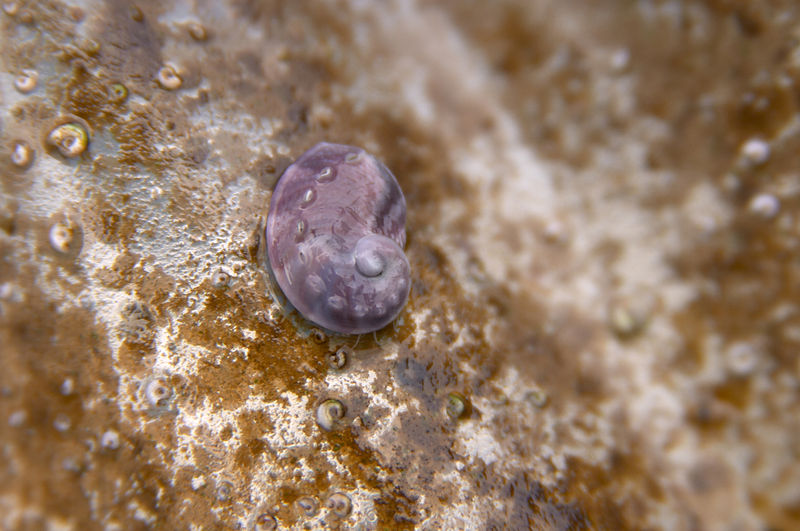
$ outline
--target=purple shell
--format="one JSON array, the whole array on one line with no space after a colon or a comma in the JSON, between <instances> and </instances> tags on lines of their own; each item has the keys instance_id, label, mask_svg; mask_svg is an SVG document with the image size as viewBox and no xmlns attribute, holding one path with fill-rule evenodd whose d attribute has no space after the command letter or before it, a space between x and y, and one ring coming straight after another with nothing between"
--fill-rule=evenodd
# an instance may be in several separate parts
<instances>
[{"instance_id":1,"label":"purple shell","mask_svg":"<svg viewBox=\"0 0 800 531\"><path fill-rule=\"evenodd\" d=\"M307 319L326 329L345 334L359 334L380 329L395 319L407 301L410 288L410 265L404 253L406 208L404 196L394 176L383 164L360 148L321 142L308 150L286 169L277 184L271 200L266 229L267 247L270 266L278 284L290 303Z\"/></svg>"}]
</instances>

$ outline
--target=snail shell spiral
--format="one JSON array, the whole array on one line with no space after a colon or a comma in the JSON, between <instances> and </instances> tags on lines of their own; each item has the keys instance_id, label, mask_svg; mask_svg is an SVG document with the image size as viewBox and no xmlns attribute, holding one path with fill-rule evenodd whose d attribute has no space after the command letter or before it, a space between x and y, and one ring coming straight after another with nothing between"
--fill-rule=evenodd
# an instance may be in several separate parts
<instances>
[{"instance_id":1,"label":"snail shell spiral","mask_svg":"<svg viewBox=\"0 0 800 531\"><path fill-rule=\"evenodd\" d=\"M400 186L390 171L374 157L357 147L320 142L300 156L280 177L271 199L266 228L267 254L274 277L289 302L309 321L332 331L347 334L358 334L377 330L394 320L407 301L410 288L410 265L404 253L406 205Z\"/></svg>"}]
</instances>

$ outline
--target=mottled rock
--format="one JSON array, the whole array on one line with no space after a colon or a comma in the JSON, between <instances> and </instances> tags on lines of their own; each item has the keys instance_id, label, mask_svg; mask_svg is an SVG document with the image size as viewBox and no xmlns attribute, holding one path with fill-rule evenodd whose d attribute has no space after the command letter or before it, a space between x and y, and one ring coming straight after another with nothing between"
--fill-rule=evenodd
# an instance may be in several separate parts
<instances>
[{"instance_id":1,"label":"mottled rock","mask_svg":"<svg viewBox=\"0 0 800 531\"><path fill-rule=\"evenodd\" d=\"M800 401L800 312L798 110L800 12L795 2L594 2L578 0L263 2L72 2L3 2L0 17L0 428L0 529L275 528L448 529L791 529L798 528ZM265 210L279 176L307 147L325 141L361 146L393 170L405 195L411 284L408 304L392 325L358 338L317 332L273 298L265 268ZM333 397L346 408L329 429L319 429L317 408Z\"/></svg>"}]
</instances>

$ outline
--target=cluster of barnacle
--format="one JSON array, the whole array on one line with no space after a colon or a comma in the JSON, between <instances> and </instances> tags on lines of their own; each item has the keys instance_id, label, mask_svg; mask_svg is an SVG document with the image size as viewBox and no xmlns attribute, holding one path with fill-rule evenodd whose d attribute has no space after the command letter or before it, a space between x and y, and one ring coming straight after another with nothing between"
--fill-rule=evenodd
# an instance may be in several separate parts
<instances>
[{"instance_id":1,"label":"cluster of barnacle","mask_svg":"<svg viewBox=\"0 0 800 531\"><path fill-rule=\"evenodd\" d=\"M46 147L56 151L66 158L75 158L84 153L88 147L90 138L88 125L82 120L76 117L64 117L53 126L46 137ZM29 142L20 139L13 141L10 152L10 160L17 168L26 169L32 165L35 155L35 151ZM15 79L14 85L18 92L25 95L32 93L37 87L39 83L39 73L32 69L23 69Z\"/></svg>"},{"instance_id":2,"label":"cluster of barnacle","mask_svg":"<svg viewBox=\"0 0 800 531\"><path fill-rule=\"evenodd\" d=\"M89 134L87 125L80 119L73 117L69 117L61 120L50 130L46 138L46 146L57 151L66 158L74 158L84 153L89 144ZM34 151L30 144L24 140L15 140L11 147L10 159L13 164L22 169L28 168L34 160ZM32 93L37 87L39 82L39 73L32 69L23 69L15 79L14 85L18 92L25 95Z\"/></svg>"},{"instance_id":3,"label":"cluster of barnacle","mask_svg":"<svg viewBox=\"0 0 800 531\"><path fill-rule=\"evenodd\" d=\"M293 503L298 515L302 518L309 519L317 517L323 507L327 510L327 514L336 519L340 520L348 517L352 511L353 505L351 498L343 492L337 491L330 494L322 505L315 496L302 496ZM267 531L278 529L278 521L274 515L275 511L267 507L261 507L254 512L248 527L252 531Z\"/></svg>"},{"instance_id":4,"label":"cluster of barnacle","mask_svg":"<svg viewBox=\"0 0 800 531\"><path fill-rule=\"evenodd\" d=\"M64 116L52 126L45 138L45 149L57 152L62 156L69 159L78 157L85 153L90 144L90 129L88 123L76 116ZM35 157L35 151L30 142L20 139L12 141L9 157L13 165L21 169L26 169L32 165ZM155 81L162 89L172 91L179 89L183 84L180 69L172 64L164 64L156 74ZM40 84L40 74L35 69L25 68L18 72L13 85L19 93L25 95L32 94ZM109 103L122 104L128 99L129 91L123 83L113 82L108 86L107 96ZM188 33L194 40L203 41L208 38L208 32L200 23L188 23ZM89 55L96 55L100 48L100 43L89 39L79 47ZM15 2L4 4L3 12L12 18L20 14L18 7L7 7L11 5L16 6ZM19 22L24 22L21 17Z\"/></svg>"}]
</instances>

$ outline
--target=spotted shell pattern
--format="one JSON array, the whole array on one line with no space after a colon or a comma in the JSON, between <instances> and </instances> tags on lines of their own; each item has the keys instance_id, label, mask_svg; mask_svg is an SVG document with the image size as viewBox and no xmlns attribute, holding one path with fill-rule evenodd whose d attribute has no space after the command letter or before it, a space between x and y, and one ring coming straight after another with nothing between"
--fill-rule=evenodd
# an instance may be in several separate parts
<instances>
[{"instance_id":1,"label":"spotted shell pattern","mask_svg":"<svg viewBox=\"0 0 800 531\"><path fill-rule=\"evenodd\" d=\"M400 186L390 171L380 162L361 148L321 142L301 155L281 176L272 195L266 230L268 258L274 277L287 299L305 318L326 329L345 334L359 334L380 329L395 319L407 301L410 288L410 265L404 253L406 205Z\"/></svg>"}]
</instances>

